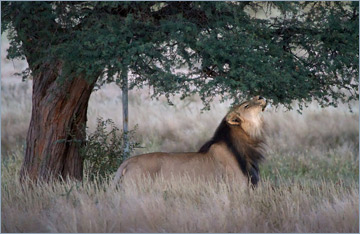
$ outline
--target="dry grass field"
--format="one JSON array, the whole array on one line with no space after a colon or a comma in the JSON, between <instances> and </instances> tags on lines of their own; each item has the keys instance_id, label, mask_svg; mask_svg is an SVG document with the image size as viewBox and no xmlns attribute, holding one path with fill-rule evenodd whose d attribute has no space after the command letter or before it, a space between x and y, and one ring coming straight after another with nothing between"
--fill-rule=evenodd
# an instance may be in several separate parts
<instances>
[{"instance_id":1,"label":"dry grass field","mask_svg":"<svg viewBox=\"0 0 360 234\"><path fill-rule=\"evenodd\" d=\"M6 40L2 36L1 96L1 232L8 232L355 232L359 230L359 102L342 104L337 108L330 107L321 110L316 103L312 103L300 114L295 110L287 111L282 108L269 107L265 112L267 152L266 159L261 166L261 180L257 189L244 191L237 189L236 184L230 184L223 181L213 182L191 181L187 178L176 178L165 181L161 179L152 181L146 179L140 184L126 184L120 188L111 186L108 182L91 181L86 178L83 182L67 181L32 186L19 184L19 170L22 163L25 139L31 111L31 81L21 82L21 78L12 75L25 67L26 63L19 61L9 61L5 59ZM135 137L143 147L136 150L133 154L157 151L196 151L206 140L210 138L231 104L214 102L210 111L201 113L202 104L199 98L195 96L181 101L175 97L173 106L169 106L165 99L150 100L150 89L131 90L129 100L130 124L131 128L138 125ZM95 130L97 117L113 120L120 128L122 122L121 91L116 85L108 85L92 94L88 112L89 133ZM350 113L348 105L353 109Z\"/></svg>"}]
</instances>

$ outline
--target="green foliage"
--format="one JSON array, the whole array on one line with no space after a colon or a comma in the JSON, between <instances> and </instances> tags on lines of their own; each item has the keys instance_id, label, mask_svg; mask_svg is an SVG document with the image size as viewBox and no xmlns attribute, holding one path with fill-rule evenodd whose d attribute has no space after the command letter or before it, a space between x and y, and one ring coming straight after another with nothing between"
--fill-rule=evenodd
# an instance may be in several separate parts
<instances>
[{"instance_id":1,"label":"green foliage","mask_svg":"<svg viewBox=\"0 0 360 234\"><path fill-rule=\"evenodd\" d=\"M96 178L107 178L111 174L115 172L123 161L125 159L131 155L125 155L123 148L124 133L119 131L119 130L111 119L104 120L100 118L97 121L97 127L95 131L87 137L86 144L80 149L80 153L84 159L84 173L92 180ZM129 139L129 153L131 153L135 148L140 147L138 143L132 140L135 129L126 133Z\"/></svg>"},{"instance_id":2,"label":"green foliage","mask_svg":"<svg viewBox=\"0 0 360 234\"><path fill-rule=\"evenodd\" d=\"M344 102L358 98L359 30L359 2L147 2L2 2L2 31L8 30L11 43L8 58L22 57L27 59L33 73L41 69L41 64L57 61L65 62L60 79L69 79L78 73L85 74L86 79L93 79L93 74L99 74L99 84L115 81L121 85L120 73L126 71L131 71L130 88L151 85L154 90L154 97L164 95L169 98L173 94L180 93L184 97L198 92L207 108L215 95L220 95L223 100L230 99L237 100L260 94L272 101L274 105L281 103L288 107L294 99L303 104L315 98L322 106L335 105L340 101ZM255 13L268 13L268 17L258 18ZM190 71L185 73L184 68Z\"/></svg>"}]
</instances>

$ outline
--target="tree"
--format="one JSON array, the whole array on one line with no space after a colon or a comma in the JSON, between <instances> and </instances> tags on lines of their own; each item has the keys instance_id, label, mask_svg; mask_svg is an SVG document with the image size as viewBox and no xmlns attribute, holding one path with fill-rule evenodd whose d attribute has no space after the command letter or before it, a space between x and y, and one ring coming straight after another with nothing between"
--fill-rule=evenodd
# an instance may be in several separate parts
<instances>
[{"instance_id":1,"label":"tree","mask_svg":"<svg viewBox=\"0 0 360 234\"><path fill-rule=\"evenodd\" d=\"M8 31L11 45L8 51L8 58L26 58L29 64L29 71L24 71L25 76L31 73L33 81L33 90L32 116L27 138L26 153L21 175L29 174L31 179L48 179L50 175L82 179L82 161L78 151L78 145L84 143L87 105L93 88L108 82L115 82L124 87L128 84L130 89L147 85L153 86L154 96L164 95L168 98L175 94L182 93L182 98L195 93L200 94L206 109L215 95L220 95L222 100L231 99L235 101L259 94L266 97L275 105L282 104L290 108L293 100L298 100L301 105L313 99L317 100L322 106L335 105L340 101L345 102L358 98L358 23L359 3L353 2L171 2L2 2L2 32ZM257 18L253 12L273 11L273 17ZM185 67L189 72L180 69Z\"/></svg>"}]
</instances>

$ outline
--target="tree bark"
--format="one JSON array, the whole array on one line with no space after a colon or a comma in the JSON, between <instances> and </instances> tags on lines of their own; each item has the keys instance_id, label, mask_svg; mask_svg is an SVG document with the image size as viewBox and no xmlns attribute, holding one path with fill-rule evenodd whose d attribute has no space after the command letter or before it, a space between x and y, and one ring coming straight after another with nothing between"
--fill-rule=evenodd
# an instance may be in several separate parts
<instances>
[{"instance_id":1,"label":"tree bark","mask_svg":"<svg viewBox=\"0 0 360 234\"><path fill-rule=\"evenodd\" d=\"M27 135L25 157L20 174L21 181L28 175L32 181L43 180L47 181L51 178L57 179L62 178L82 179L83 171L83 160L79 153L79 146L84 142L85 136L85 129L87 118L87 108L90 95L96 82L96 77L91 82L87 81L81 76L61 82L57 82L62 70L62 63L59 62L54 64L46 64L33 78L32 111L30 124Z\"/></svg>"}]
</instances>

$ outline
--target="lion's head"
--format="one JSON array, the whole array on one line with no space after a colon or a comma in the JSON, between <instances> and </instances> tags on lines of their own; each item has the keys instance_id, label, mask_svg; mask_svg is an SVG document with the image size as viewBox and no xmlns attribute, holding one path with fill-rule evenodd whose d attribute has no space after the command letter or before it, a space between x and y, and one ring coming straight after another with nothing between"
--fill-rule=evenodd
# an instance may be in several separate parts
<instances>
[{"instance_id":1,"label":"lion's head","mask_svg":"<svg viewBox=\"0 0 360 234\"><path fill-rule=\"evenodd\" d=\"M261 113L265 108L267 103L265 98L260 96L256 96L250 100L242 103L233 107L231 111L227 114L225 118L227 123L231 126L236 127L241 127L251 138L255 138L260 136L262 129L262 117Z\"/></svg>"},{"instance_id":2,"label":"lion's head","mask_svg":"<svg viewBox=\"0 0 360 234\"><path fill-rule=\"evenodd\" d=\"M263 141L262 138L263 127L262 112L265 108L267 103L265 99L260 95L233 107L224 118L216 130L211 140L207 142L200 148L199 153L207 153L214 144L224 142L227 146L230 149L237 161L242 171L249 179L253 185L256 185L259 180L259 172L258 163L263 159L262 146Z\"/></svg>"}]
</instances>

